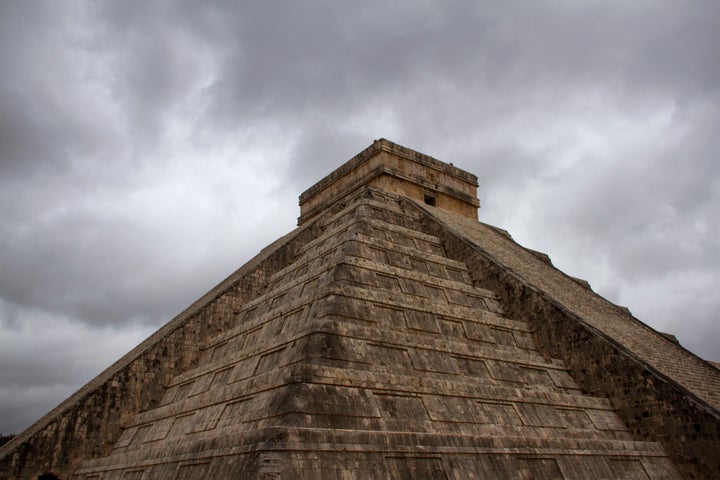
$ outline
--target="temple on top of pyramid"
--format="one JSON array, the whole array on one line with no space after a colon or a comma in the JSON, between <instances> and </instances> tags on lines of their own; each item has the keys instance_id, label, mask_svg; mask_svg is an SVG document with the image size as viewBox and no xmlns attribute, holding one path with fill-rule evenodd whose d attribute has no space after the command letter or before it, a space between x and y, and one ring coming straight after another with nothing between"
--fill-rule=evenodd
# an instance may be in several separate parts
<instances>
[{"instance_id":1,"label":"temple on top of pyramid","mask_svg":"<svg viewBox=\"0 0 720 480\"><path fill-rule=\"evenodd\" d=\"M360 188L371 186L394 193L477 220L477 211L480 204L476 193L478 185L477 177L458 168L384 139L380 139L373 142L370 146L301 194L300 199L301 216L298 221L300 225L336 204L341 199Z\"/></svg>"},{"instance_id":2,"label":"temple on top of pyramid","mask_svg":"<svg viewBox=\"0 0 720 480\"><path fill-rule=\"evenodd\" d=\"M382 138L301 194L299 226L273 243L0 450L0 478L9 479L337 479L720 479L720 370L592 291L587 283L557 270L545 255L516 244L506 231L477 221L476 176Z\"/></svg>"}]
</instances>

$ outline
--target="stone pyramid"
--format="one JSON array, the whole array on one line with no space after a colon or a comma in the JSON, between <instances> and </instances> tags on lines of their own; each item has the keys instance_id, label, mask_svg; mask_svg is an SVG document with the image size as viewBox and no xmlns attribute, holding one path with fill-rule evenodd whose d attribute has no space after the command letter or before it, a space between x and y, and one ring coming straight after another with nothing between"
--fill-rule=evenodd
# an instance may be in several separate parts
<instances>
[{"instance_id":1,"label":"stone pyramid","mask_svg":"<svg viewBox=\"0 0 720 480\"><path fill-rule=\"evenodd\" d=\"M477 222L476 176L385 140L379 140L302 195L299 228L272 245L0 451L3 478L115 479L119 480L256 478L261 479L407 479L599 479L712 478L719 473L720 371L600 297L585 284L554 269L546 256L515 244L504 231Z\"/></svg>"}]
</instances>

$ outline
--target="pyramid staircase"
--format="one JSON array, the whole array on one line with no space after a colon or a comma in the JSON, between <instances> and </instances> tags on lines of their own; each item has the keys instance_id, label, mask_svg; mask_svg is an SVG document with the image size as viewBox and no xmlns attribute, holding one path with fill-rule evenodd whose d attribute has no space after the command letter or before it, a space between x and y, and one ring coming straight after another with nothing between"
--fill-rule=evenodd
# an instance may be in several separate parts
<instances>
[{"instance_id":1,"label":"pyramid staircase","mask_svg":"<svg viewBox=\"0 0 720 480\"><path fill-rule=\"evenodd\" d=\"M132 417L108 456L85 461L72 478L129 480L225 478L300 479L432 478L437 479L512 478L530 479L679 478L663 447L659 443L634 441L606 399L583 395L561 361L540 356L530 326L520 318L506 318L496 293L473 286L466 264L448 258L438 237L423 232L417 211L406 207L398 196L368 186L335 208L314 219L320 235L303 245L293 262L272 276L265 292L236 311L236 326L206 341L198 365L174 378L159 405Z\"/></svg>"}]
</instances>

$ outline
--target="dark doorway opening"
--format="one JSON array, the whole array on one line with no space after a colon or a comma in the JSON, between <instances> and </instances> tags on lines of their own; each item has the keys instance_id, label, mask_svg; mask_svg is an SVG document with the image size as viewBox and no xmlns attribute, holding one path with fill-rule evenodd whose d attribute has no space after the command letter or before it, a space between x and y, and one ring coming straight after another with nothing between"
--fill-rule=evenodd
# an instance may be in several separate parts
<instances>
[{"instance_id":1,"label":"dark doorway opening","mask_svg":"<svg viewBox=\"0 0 720 480\"><path fill-rule=\"evenodd\" d=\"M425 194L424 196L424 200L425 204L432 206L436 206L436 201L435 197L431 195Z\"/></svg>"},{"instance_id":2,"label":"dark doorway opening","mask_svg":"<svg viewBox=\"0 0 720 480\"><path fill-rule=\"evenodd\" d=\"M50 473L46 473L48 474L43 474L38 476L37 479L38 480L60 480L59 477L54 474Z\"/></svg>"}]
</instances>

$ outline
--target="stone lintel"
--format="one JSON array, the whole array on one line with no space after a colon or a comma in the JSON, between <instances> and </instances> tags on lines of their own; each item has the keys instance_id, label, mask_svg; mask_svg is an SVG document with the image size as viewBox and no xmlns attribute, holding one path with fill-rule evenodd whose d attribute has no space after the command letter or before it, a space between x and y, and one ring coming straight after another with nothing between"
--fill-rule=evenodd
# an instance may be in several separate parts
<instances>
[{"instance_id":1,"label":"stone lintel","mask_svg":"<svg viewBox=\"0 0 720 480\"><path fill-rule=\"evenodd\" d=\"M298 225L303 224L341 199L359 188L370 185L417 200L436 207L477 220L478 201L477 194L478 181L476 176L449 164L384 139L380 139L301 194L299 201L301 209Z\"/></svg>"}]
</instances>

